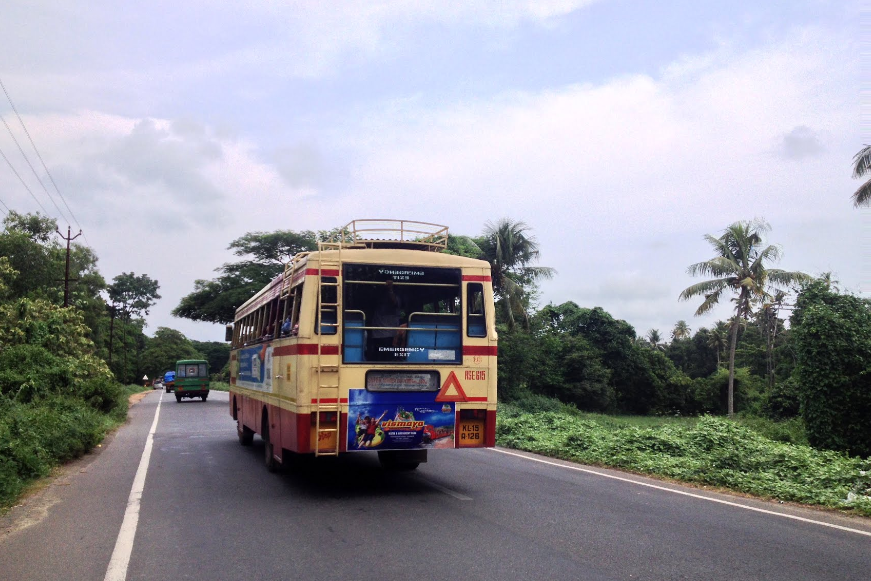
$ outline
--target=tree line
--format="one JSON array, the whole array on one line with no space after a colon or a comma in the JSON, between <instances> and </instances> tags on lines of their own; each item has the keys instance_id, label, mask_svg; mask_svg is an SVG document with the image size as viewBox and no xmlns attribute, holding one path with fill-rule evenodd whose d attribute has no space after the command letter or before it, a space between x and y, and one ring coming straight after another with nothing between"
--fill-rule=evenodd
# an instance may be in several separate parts
<instances>
[{"instance_id":1,"label":"tree line","mask_svg":"<svg viewBox=\"0 0 871 581\"><path fill-rule=\"evenodd\" d=\"M70 245L69 306L64 308L66 249L55 236L57 221L38 214L20 214L11 210L4 220L0 240L0 359L6 362L0 373L0 393L17 395L19 402L27 390L68 391L83 381L95 380L125 384L141 382L143 376L153 377L174 367L175 361L182 358L208 358L213 370L221 370L227 363L229 349L224 343L191 341L178 331L161 326L151 338L145 334L145 316L160 297L158 281L145 274L123 272L107 282L97 268L97 256L90 248L76 243Z\"/></svg>"},{"instance_id":2,"label":"tree line","mask_svg":"<svg viewBox=\"0 0 871 581\"><path fill-rule=\"evenodd\" d=\"M841 292L832 280L774 269L780 248L763 242L769 225L757 220L731 224L718 236L705 236L714 255L688 267L688 273L708 278L685 289L677 300L700 298L699 315L721 300L734 300L733 317L693 332L685 320L676 323L667 342L655 328L641 335L628 323L595 306L581 306L573 302L538 306L540 280L558 275L554 269L539 265L540 249L531 229L522 222L505 219L486 224L480 235L451 235L446 252L479 258L491 264L499 334L499 394L504 401L521 401L533 394L553 397L584 410L632 414L756 414L776 419L803 418L811 441L820 446L860 453L871 448L862 428L870 418L867 387L871 349L868 301ZM159 282L144 274L122 273L107 283L96 268L97 257L88 247L72 244L70 308L62 308L65 250L53 236L57 224L41 215L9 213L0 236L0 390L6 397L27 398L56 390L112 391L98 386L117 381L128 384L163 372L179 358L208 358L214 371L226 367L229 349L224 343L191 341L174 329L159 327L151 338L145 335L145 316L159 298ZM199 280L173 311L176 316L217 323L232 322L235 309L276 276L294 253L316 250L318 241L329 239L336 232L251 232L231 242L229 248L239 260L222 265L213 280ZM825 331L844 330L843 320L855 320L853 336L826 338L827 353L818 346ZM828 329L821 326L824 315L832 318Z\"/></svg>"}]
</instances>

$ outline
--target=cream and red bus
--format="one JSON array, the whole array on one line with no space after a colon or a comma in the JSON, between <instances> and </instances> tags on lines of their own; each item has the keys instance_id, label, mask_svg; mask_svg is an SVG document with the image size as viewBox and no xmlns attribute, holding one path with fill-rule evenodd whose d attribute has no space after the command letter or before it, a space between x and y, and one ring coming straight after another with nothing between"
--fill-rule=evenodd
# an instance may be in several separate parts
<instances>
[{"instance_id":1,"label":"cream and red bus","mask_svg":"<svg viewBox=\"0 0 871 581\"><path fill-rule=\"evenodd\" d=\"M420 222L392 220L357 220L344 227L335 242L320 243L318 251L296 254L278 277L239 308L227 335L232 343L230 373L230 413L236 421L240 444L251 445L255 433L264 440L266 466L272 471L293 454L323 456L376 450L383 466L411 470L426 461L428 449L494 447L497 395L497 339L490 267L487 262L445 253L448 227Z\"/></svg>"}]
</instances>

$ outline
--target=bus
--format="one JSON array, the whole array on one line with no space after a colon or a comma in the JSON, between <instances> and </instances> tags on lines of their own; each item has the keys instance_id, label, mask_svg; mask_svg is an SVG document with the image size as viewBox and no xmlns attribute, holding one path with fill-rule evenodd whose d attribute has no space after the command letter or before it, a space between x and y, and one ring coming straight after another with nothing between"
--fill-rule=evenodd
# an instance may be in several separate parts
<instances>
[{"instance_id":1,"label":"bus","mask_svg":"<svg viewBox=\"0 0 871 581\"><path fill-rule=\"evenodd\" d=\"M296 455L325 456L375 451L384 468L413 469L426 460L429 449L494 447L495 441L497 396L497 339L490 265L485 261L447 254L448 227L405 220L355 220L341 229L335 241L319 243L319 250L295 255L278 276L236 311L234 323L227 328L227 341L231 341L229 410L242 445L251 445L255 433L264 441L265 465L271 472Z\"/></svg>"},{"instance_id":2,"label":"bus","mask_svg":"<svg viewBox=\"0 0 871 581\"><path fill-rule=\"evenodd\" d=\"M183 398L191 398L200 397L204 403L207 400L210 388L209 371L208 361L197 359L195 360L180 360L176 362L176 366L175 377L173 382L175 395L177 402L181 402Z\"/></svg>"}]
</instances>

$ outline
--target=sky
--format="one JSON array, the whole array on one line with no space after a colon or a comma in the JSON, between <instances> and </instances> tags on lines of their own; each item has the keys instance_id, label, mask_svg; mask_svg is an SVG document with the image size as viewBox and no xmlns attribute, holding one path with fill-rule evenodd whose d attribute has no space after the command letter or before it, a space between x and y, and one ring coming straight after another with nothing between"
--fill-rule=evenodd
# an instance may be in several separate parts
<instances>
[{"instance_id":1,"label":"sky","mask_svg":"<svg viewBox=\"0 0 871 581\"><path fill-rule=\"evenodd\" d=\"M859 1L798 0L642 1L617 0L309 1L146 0L126 1L5 0L0 25L0 118L0 211L47 213L94 250L106 281L126 271L157 279L161 298L146 318L148 335L165 325L200 341L223 341L224 327L176 318L169 313L200 279L213 279L220 265L237 260L227 245L247 232L331 229L361 218L394 218L445 224L452 234L480 235L486 224L504 218L526 223L541 249L538 265L554 267L558 274L540 285L538 306L572 301L582 307L601 307L643 335L653 328L667 339L676 322L684 319L693 331L730 316L728 299L706 316L693 316L702 299L678 301L679 292L702 279L687 275L687 267L715 256L705 238L740 220L765 219L772 227L765 242L780 245L784 256L773 267L816 275L830 272L842 289L867 297L871 291L871 209L854 209L850 197L861 183L851 177L853 156L869 141L866 48L868 14Z\"/></svg>"}]
</instances>

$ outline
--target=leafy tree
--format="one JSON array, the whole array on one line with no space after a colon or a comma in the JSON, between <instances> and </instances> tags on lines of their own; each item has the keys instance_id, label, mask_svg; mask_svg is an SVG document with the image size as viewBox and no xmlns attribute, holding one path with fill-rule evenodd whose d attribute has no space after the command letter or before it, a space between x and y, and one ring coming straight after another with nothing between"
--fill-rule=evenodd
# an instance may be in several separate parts
<instances>
[{"instance_id":1,"label":"leafy tree","mask_svg":"<svg viewBox=\"0 0 871 581\"><path fill-rule=\"evenodd\" d=\"M146 346L141 357L141 367L146 375L151 378L162 376L165 371L174 369L177 361L183 359L200 359L206 357L196 349L191 341L178 331L165 327L158 327L154 337L146 341Z\"/></svg>"},{"instance_id":2,"label":"leafy tree","mask_svg":"<svg viewBox=\"0 0 871 581\"><path fill-rule=\"evenodd\" d=\"M487 223L482 237L475 239L475 243L483 252L482 258L490 263L492 281L499 311L505 321L512 327L516 317L520 317L527 323L530 298L539 279L552 277L555 273L554 268L531 265L539 259L540 252L537 241L530 233L530 228L525 223L504 218L495 223Z\"/></svg>"},{"instance_id":3,"label":"leafy tree","mask_svg":"<svg viewBox=\"0 0 871 581\"><path fill-rule=\"evenodd\" d=\"M110 310L111 317L109 347L109 362L112 363L115 320L120 316L122 323L122 340L124 344L123 355L124 353L123 370L118 377L124 382L128 382L130 378L129 370L127 364L127 355L130 347L127 342L127 336L132 318L148 314L150 308L161 297L157 292L159 288L159 282L144 274L138 276L134 272L121 274L115 277L112 284L108 288L108 293L112 303ZM135 346L139 352L144 346L144 336L141 331L145 321L141 321L134 330Z\"/></svg>"},{"instance_id":4,"label":"leafy tree","mask_svg":"<svg viewBox=\"0 0 871 581\"><path fill-rule=\"evenodd\" d=\"M819 280L808 284L800 293L790 321L797 358L797 371L803 415L809 441L813 446L842 451L865 457L871 455L871 329L871 301L838 292L829 287L826 281Z\"/></svg>"},{"instance_id":5,"label":"leafy tree","mask_svg":"<svg viewBox=\"0 0 871 581\"><path fill-rule=\"evenodd\" d=\"M221 373L224 368L228 366L230 354L230 348L229 344L222 342L203 342L192 340L191 342L195 349L200 353L208 360L211 374L216 374Z\"/></svg>"},{"instance_id":6,"label":"leafy tree","mask_svg":"<svg viewBox=\"0 0 871 581\"><path fill-rule=\"evenodd\" d=\"M93 344L88 337L89 331L79 311L73 308L64 308L47 300L21 297L0 304L0 392L25 402L53 393L76 393L80 390L89 390L88 382L109 380L111 375L104 361L95 356ZM8 268L8 261L0 259L0 269L4 283L15 276L15 272ZM99 407L105 403L100 399Z\"/></svg>"},{"instance_id":7,"label":"leafy tree","mask_svg":"<svg viewBox=\"0 0 871 581\"><path fill-rule=\"evenodd\" d=\"M729 291L737 294L735 301L735 313L730 330L729 381L727 410L730 417L734 416L734 396L735 354L740 323L750 317L754 301L762 300L770 296L769 288L793 284L810 279L807 274L768 268L765 263L778 260L781 254L780 247L773 245L763 246L763 235L771 228L765 221L757 219L752 221L739 221L729 226L718 239L706 234L705 239L717 253L709 260L691 265L687 270L690 275L712 276L716 278L690 286L679 295L680 300L687 300L696 296L704 296L704 300L695 313L698 317L707 312L716 305L724 292Z\"/></svg>"},{"instance_id":8,"label":"leafy tree","mask_svg":"<svg viewBox=\"0 0 871 581\"><path fill-rule=\"evenodd\" d=\"M867 174L871 174L871 145L866 145L853 157L853 179L864 177ZM855 207L868 206L871 202L871 178L862 184L852 196Z\"/></svg>"},{"instance_id":9,"label":"leafy tree","mask_svg":"<svg viewBox=\"0 0 871 581\"><path fill-rule=\"evenodd\" d=\"M64 258L61 247L52 237L56 228L55 220L36 214L19 214L12 210L3 221L4 231L0 236L0 255L8 258L10 266L20 274L8 283L10 292L13 297L45 298L54 301L60 301L60 282L63 278Z\"/></svg>"},{"instance_id":10,"label":"leafy tree","mask_svg":"<svg viewBox=\"0 0 871 581\"><path fill-rule=\"evenodd\" d=\"M138 276L132 272L122 274L115 277L112 284L108 288L108 294L113 303L119 305L126 318L136 317L148 314L149 310L161 296L157 293L160 283L144 274Z\"/></svg>"},{"instance_id":11,"label":"leafy tree","mask_svg":"<svg viewBox=\"0 0 871 581\"><path fill-rule=\"evenodd\" d=\"M215 271L221 275L210 281L196 280L193 292L182 298L179 304L171 313L175 316L200 321L224 324L231 323L234 319L236 309L282 272L287 259L300 252L317 250L318 235L313 232L276 231L271 233L258 232L248 233L230 243L229 248L236 256L251 257L235 263L226 263Z\"/></svg>"},{"instance_id":12,"label":"leafy tree","mask_svg":"<svg viewBox=\"0 0 871 581\"><path fill-rule=\"evenodd\" d=\"M483 251L478 245L472 237L461 235L448 235L447 247L444 252L448 254L473 258L483 259Z\"/></svg>"}]
</instances>

